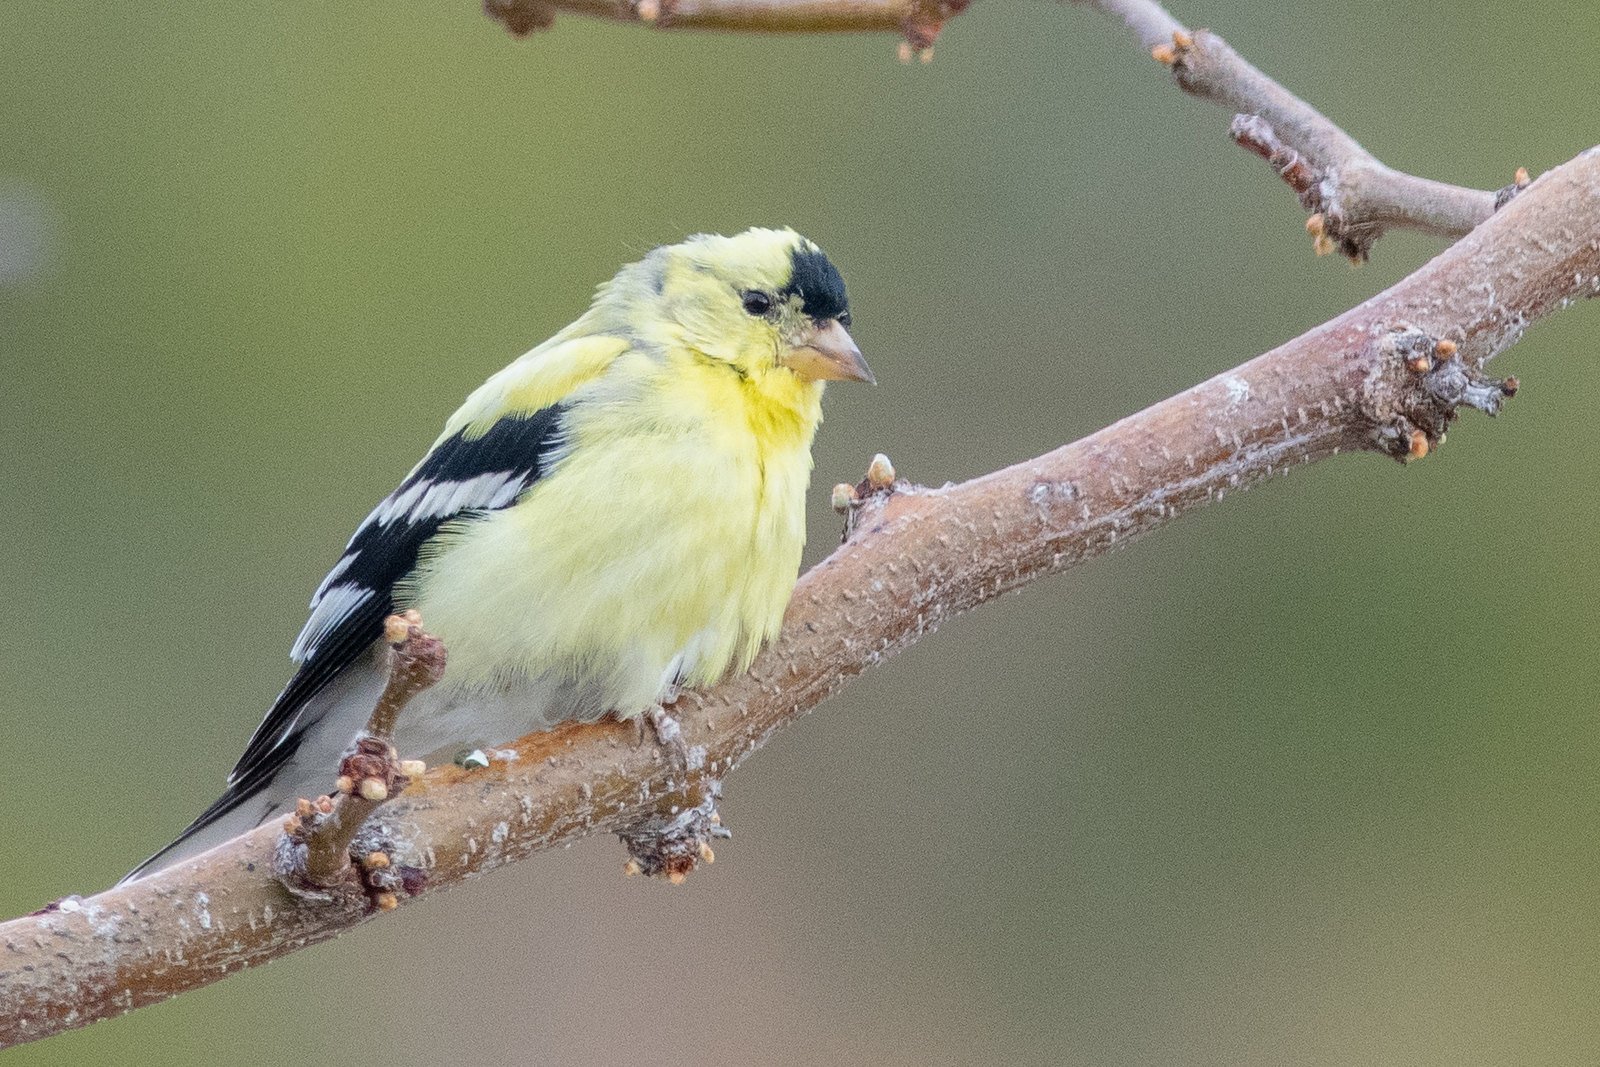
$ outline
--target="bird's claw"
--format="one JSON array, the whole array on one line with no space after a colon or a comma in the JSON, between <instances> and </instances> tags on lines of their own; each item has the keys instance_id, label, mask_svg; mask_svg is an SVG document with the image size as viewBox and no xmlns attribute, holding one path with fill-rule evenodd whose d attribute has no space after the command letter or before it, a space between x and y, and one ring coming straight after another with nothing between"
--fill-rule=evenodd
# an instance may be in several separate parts
<instances>
[{"instance_id":1,"label":"bird's claw","mask_svg":"<svg viewBox=\"0 0 1600 1067\"><path fill-rule=\"evenodd\" d=\"M689 747L683 736L681 725L661 704L655 704L641 716L641 738L646 725L653 735L655 742L665 753L676 769L680 771L688 770L690 763Z\"/></svg>"}]
</instances>

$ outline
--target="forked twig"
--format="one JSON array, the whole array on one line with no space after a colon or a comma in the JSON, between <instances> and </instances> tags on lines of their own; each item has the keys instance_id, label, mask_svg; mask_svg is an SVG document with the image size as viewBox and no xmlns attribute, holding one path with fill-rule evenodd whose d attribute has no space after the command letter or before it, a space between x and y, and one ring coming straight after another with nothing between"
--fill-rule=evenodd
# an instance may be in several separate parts
<instances>
[{"instance_id":1,"label":"forked twig","mask_svg":"<svg viewBox=\"0 0 1600 1067\"><path fill-rule=\"evenodd\" d=\"M1170 68L1180 89L1237 112L1230 131L1235 142L1268 160L1295 192L1309 214L1307 227L1318 255L1337 250L1356 263L1367 259L1376 240L1389 228L1408 228L1455 239L1471 231L1528 182L1525 172L1499 193L1462 187L1398 171L1382 163L1337 124L1239 55L1222 37L1208 30L1186 28L1154 0L1071 0L1121 18L1155 59Z\"/></svg>"},{"instance_id":2,"label":"forked twig","mask_svg":"<svg viewBox=\"0 0 1600 1067\"><path fill-rule=\"evenodd\" d=\"M341 762L333 794L298 801L295 813L286 817L274 856L274 873L289 890L302 898L326 900L337 890L353 885L352 872L359 869L361 886L379 910L390 910L398 904L389 855L383 848L363 848L352 858L352 847L369 816L427 770L420 761L401 761L391 739L399 715L411 700L442 678L447 659L443 642L423 630L421 616L413 610L386 619L385 639L390 644L388 681L363 731Z\"/></svg>"}]
</instances>

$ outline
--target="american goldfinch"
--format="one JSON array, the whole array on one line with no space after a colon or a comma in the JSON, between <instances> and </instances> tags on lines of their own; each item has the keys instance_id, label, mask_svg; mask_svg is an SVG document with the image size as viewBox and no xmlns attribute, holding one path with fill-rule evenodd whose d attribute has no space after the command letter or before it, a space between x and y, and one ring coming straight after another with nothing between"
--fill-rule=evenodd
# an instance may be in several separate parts
<instances>
[{"instance_id":1,"label":"american goldfinch","mask_svg":"<svg viewBox=\"0 0 1600 1067\"><path fill-rule=\"evenodd\" d=\"M342 753L364 726L386 680L383 620L396 611L414 607L449 650L445 677L407 706L394 740L406 756L449 756L476 745L497 744L562 720L639 715L685 686L704 685L747 663L777 630L796 579L804 538L804 499L825 380L874 381L852 337L845 285L817 245L788 229L752 229L733 237L701 235L655 250L599 288L591 307L577 321L501 370L468 397L421 462L366 518L312 598L310 616L290 651L298 670L269 710L228 779L228 789L171 844L131 873L130 879L208 849L292 806L296 798L327 792Z\"/></svg>"}]
</instances>

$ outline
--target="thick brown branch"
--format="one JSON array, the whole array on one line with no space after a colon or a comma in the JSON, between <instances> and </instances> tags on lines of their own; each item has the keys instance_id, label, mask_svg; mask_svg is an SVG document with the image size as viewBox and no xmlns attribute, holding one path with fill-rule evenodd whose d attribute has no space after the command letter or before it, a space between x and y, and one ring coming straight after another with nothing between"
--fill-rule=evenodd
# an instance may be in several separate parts
<instances>
[{"instance_id":1,"label":"thick brown branch","mask_svg":"<svg viewBox=\"0 0 1600 1067\"><path fill-rule=\"evenodd\" d=\"M863 503L849 540L801 579L781 635L748 672L675 705L690 757L687 771L618 724L572 725L521 739L514 757L476 771L437 768L376 814L372 830L393 843L398 882L408 894L425 892L595 832L673 836L692 812L708 812L723 777L771 736L867 668L931 632L946 618L1130 541L1195 507L1289 469L1344 451L1376 450L1402 458L1427 453L1458 403L1494 408L1513 385L1483 380L1475 365L1512 344L1529 324L1580 296L1600 294L1600 148L1548 173L1470 235L1385 293L1266 354L1071 445L973 481L937 490L907 488ZM307 906L272 878L270 859L280 828L270 824L197 859L88 899L69 898L38 914L0 925L0 1045L30 1040L148 1004L330 937L365 919L370 910L357 900Z\"/></svg>"},{"instance_id":2,"label":"thick brown branch","mask_svg":"<svg viewBox=\"0 0 1600 1067\"><path fill-rule=\"evenodd\" d=\"M1319 253L1337 248L1353 260L1366 260L1374 243L1388 227L1409 228L1451 238L1461 237L1491 215L1496 207L1496 192L1459 187L1400 172L1384 165L1339 126L1244 59L1220 37L1207 30L1187 30L1154 0L1071 0L1121 18L1156 59L1171 67L1178 85L1187 92L1239 112L1232 129L1235 141L1270 160L1312 214L1310 228Z\"/></svg>"}]
</instances>

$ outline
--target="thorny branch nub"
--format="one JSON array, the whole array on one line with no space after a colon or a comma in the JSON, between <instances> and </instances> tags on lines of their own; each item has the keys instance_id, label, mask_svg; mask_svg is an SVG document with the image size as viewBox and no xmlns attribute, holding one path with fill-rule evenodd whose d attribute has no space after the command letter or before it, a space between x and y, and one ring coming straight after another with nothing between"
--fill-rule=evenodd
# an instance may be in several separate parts
<instances>
[{"instance_id":1,"label":"thorny branch nub","mask_svg":"<svg viewBox=\"0 0 1600 1067\"><path fill-rule=\"evenodd\" d=\"M721 783L708 777L697 790L698 798L684 797L681 802L665 801L666 809L661 815L630 827L618 835L631 856L624 868L625 874L662 877L675 886L681 884L700 865L714 863L715 855L710 843L713 839L731 837L731 832L723 826L718 804L721 794Z\"/></svg>"},{"instance_id":2,"label":"thorny branch nub","mask_svg":"<svg viewBox=\"0 0 1600 1067\"><path fill-rule=\"evenodd\" d=\"M1515 377L1500 379L1487 376L1478 364L1465 361L1455 340L1437 337L1415 326L1397 326L1376 341L1377 362L1362 399L1373 424L1377 449L1402 462L1422 458L1445 440L1446 430L1464 405L1493 416L1498 414L1505 400L1515 395L1520 385Z\"/></svg>"},{"instance_id":3,"label":"thorny branch nub","mask_svg":"<svg viewBox=\"0 0 1600 1067\"><path fill-rule=\"evenodd\" d=\"M1230 135L1235 142L1265 159L1297 195L1301 206L1309 212L1306 228L1313 240L1314 251L1320 256L1338 250L1355 264L1366 261L1374 244L1383 231L1378 223L1357 221L1348 218L1338 198L1336 178L1320 171L1298 152L1280 139L1271 124L1256 114L1236 114L1230 127Z\"/></svg>"},{"instance_id":4,"label":"thorny branch nub","mask_svg":"<svg viewBox=\"0 0 1600 1067\"><path fill-rule=\"evenodd\" d=\"M840 483L832 489L831 500L833 509L845 519L839 542L847 542L856 531L870 524L874 516L881 514L884 504L897 487L905 488L905 483L898 481L894 466L886 454L877 452L869 464L865 477L858 484Z\"/></svg>"}]
</instances>

